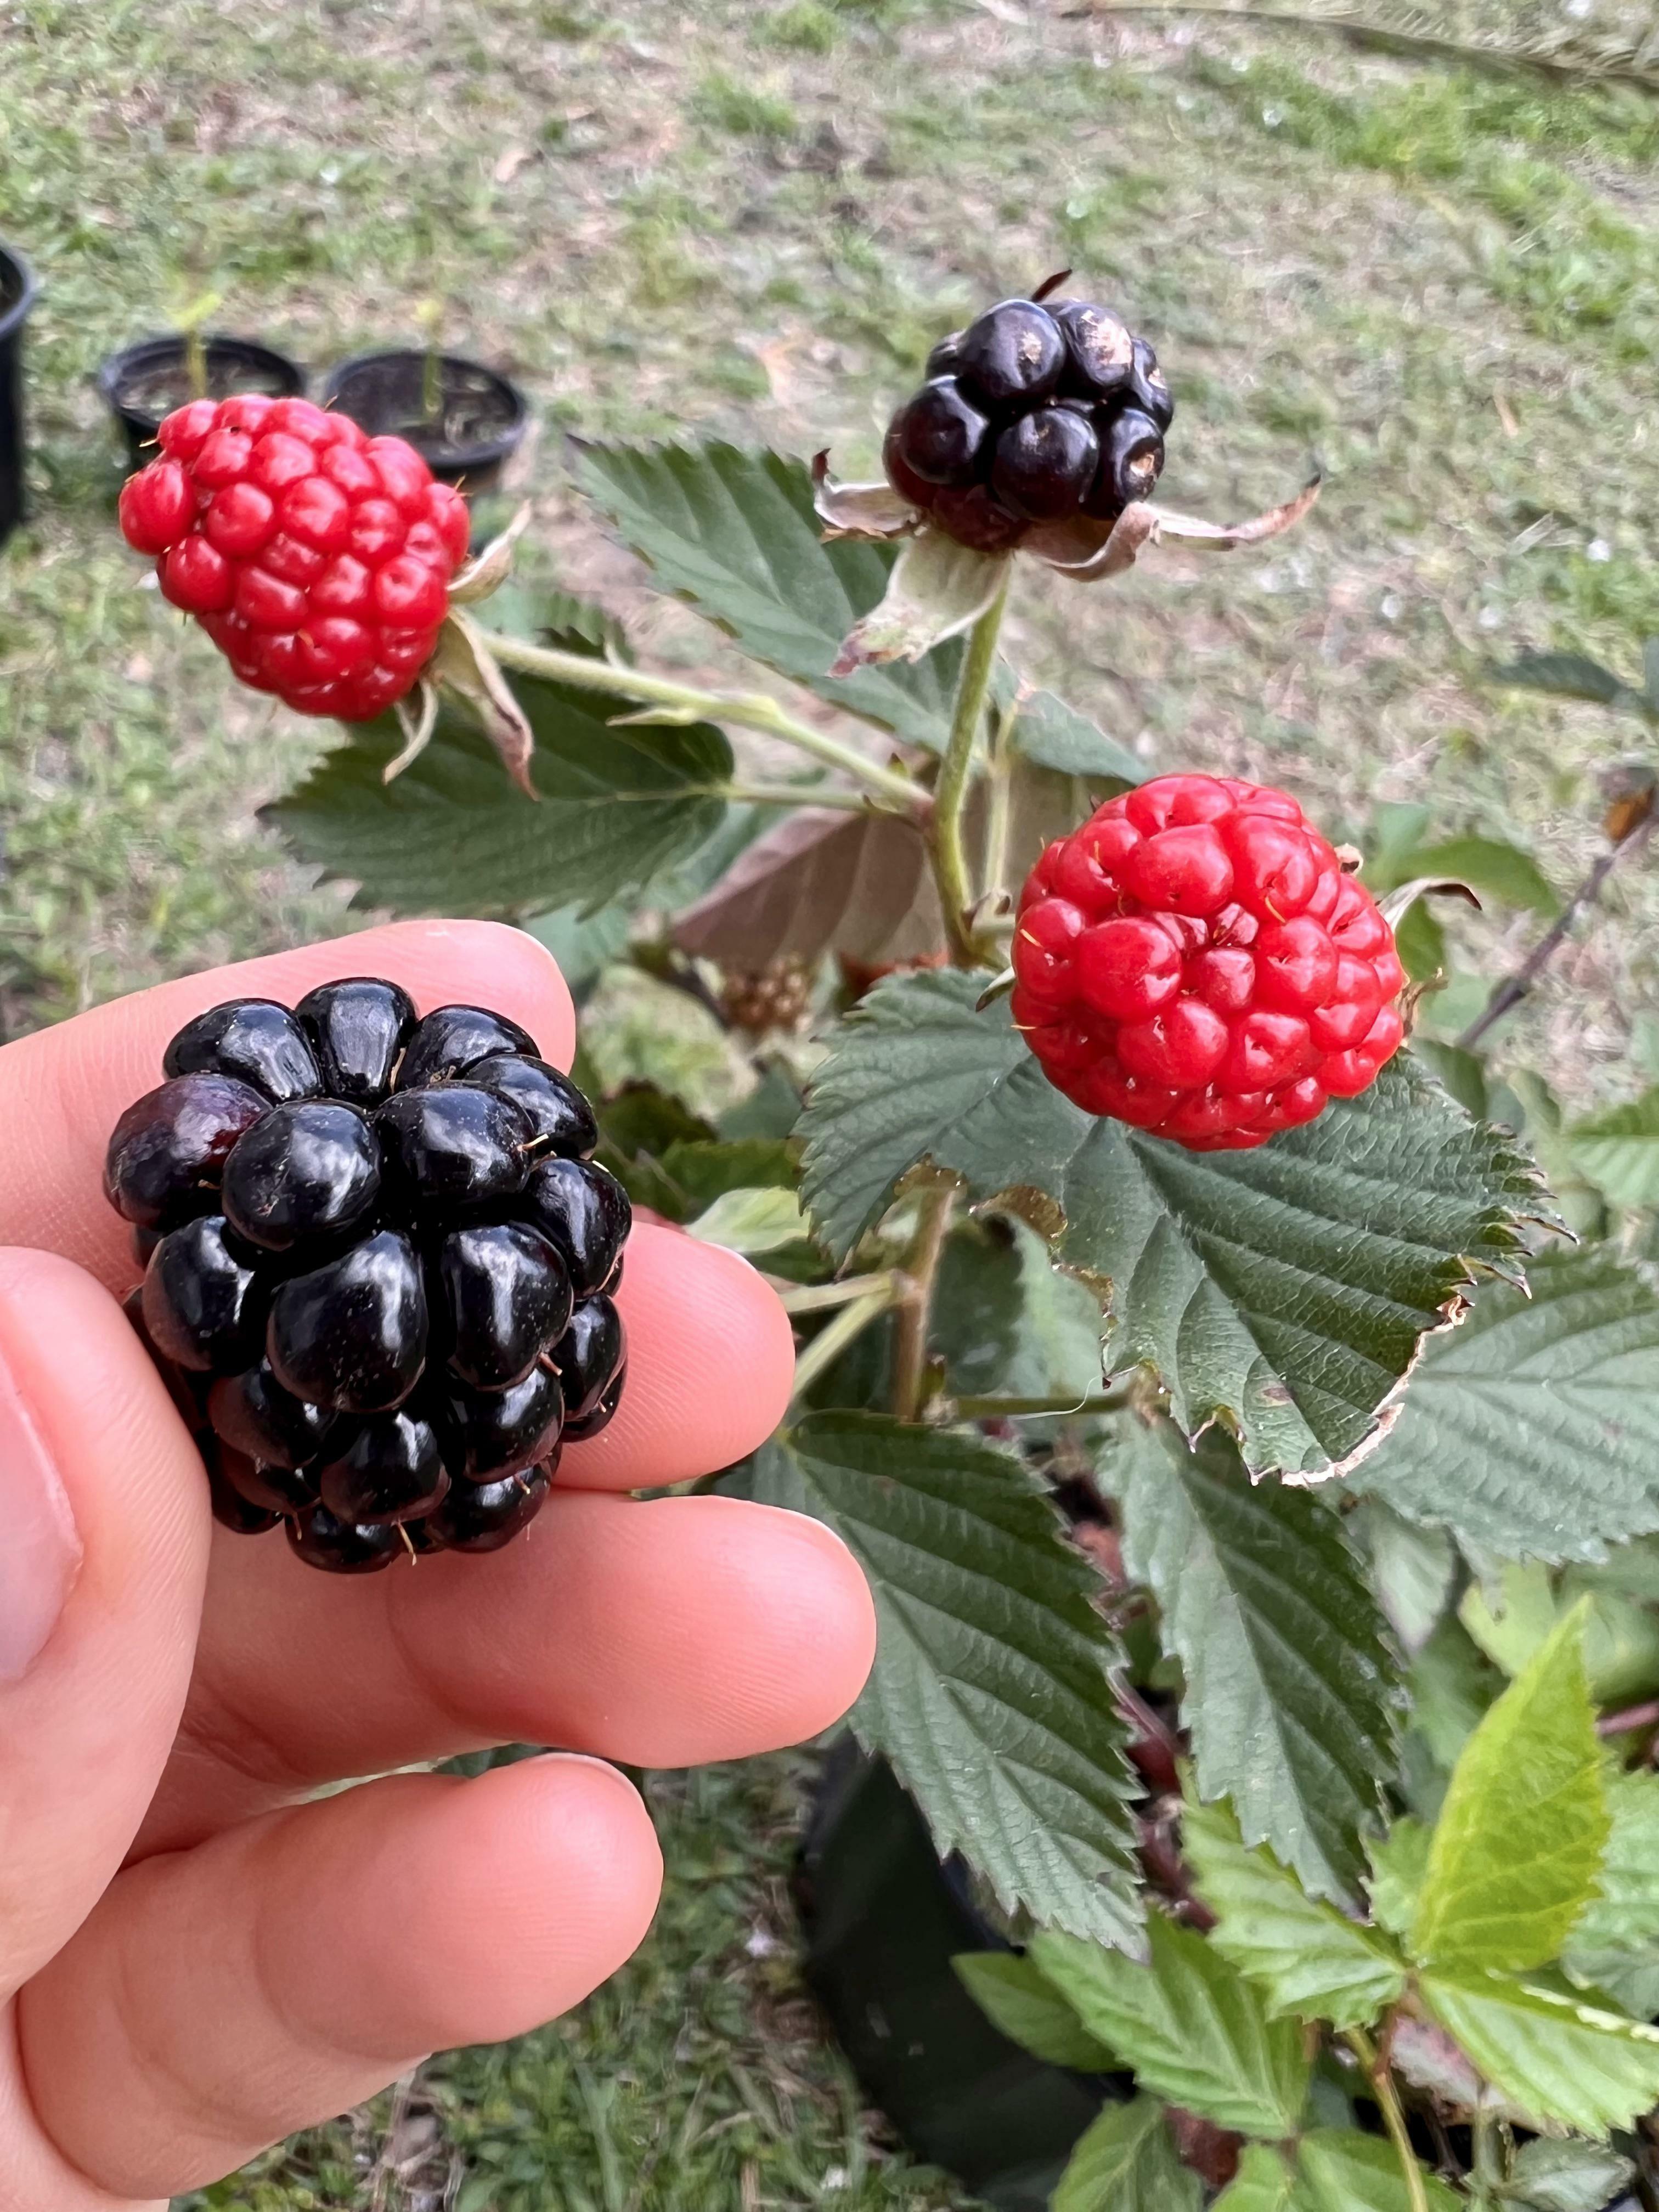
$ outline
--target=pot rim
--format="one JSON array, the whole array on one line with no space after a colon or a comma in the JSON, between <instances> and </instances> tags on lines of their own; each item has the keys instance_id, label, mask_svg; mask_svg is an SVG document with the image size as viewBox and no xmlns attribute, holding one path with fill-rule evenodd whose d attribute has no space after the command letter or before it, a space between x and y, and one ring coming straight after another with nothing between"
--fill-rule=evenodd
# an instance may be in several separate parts
<instances>
[{"instance_id":1,"label":"pot rim","mask_svg":"<svg viewBox=\"0 0 1659 2212\"><path fill-rule=\"evenodd\" d=\"M0 240L0 262L13 272L21 287L17 298L0 313L0 344L4 344L13 338L27 316L40 292L40 285L29 262L18 249Z\"/></svg>"},{"instance_id":2,"label":"pot rim","mask_svg":"<svg viewBox=\"0 0 1659 2212\"><path fill-rule=\"evenodd\" d=\"M465 446L445 447L438 449L444 466L461 470L498 463L514 452L525 435L530 419L530 403L525 392L501 371L471 356L445 352L437 356L441 363L462 368L485 377L511 400L514 410L511 421L493 438ZM381 362L425 362L425 349L405 347L383 347L356 354L330 368L324 380L319 399L325 406L339 404L340 386L354 372Z\"/></svg>"},{"instance_id":3,"label":"pot rim","mask_svg":"<svg viewBox=\"0 0 1659 2212\"><path fill-rule=\"evenodd\" d=\"M135 340L109 354L100 362L95 375L96 387L108 408L125 420L155 426L162 417L122 400L118 386L122 374L146 355L159 360L175 354L182 358L187 341L185 332L161 331ZM210 353L216 350L270 364L293 380L292 391L295 397L305 393L309 379L305 365L266 342L225 332L205 333L203 344Z\"/></svg>"}]
</instances>

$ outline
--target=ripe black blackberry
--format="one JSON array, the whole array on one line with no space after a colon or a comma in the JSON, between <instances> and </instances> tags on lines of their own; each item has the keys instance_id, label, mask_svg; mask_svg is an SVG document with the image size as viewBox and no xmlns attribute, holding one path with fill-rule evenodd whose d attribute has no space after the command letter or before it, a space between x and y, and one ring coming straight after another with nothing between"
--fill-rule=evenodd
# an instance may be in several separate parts
<instances>
[{"instance_id":1,"label":"ripe black blackberry","mask_svg":"<svg viewBox=\"0 0 1659 2212\"><path fill-rule=\"evenodd\" d=\"M190 1022L167 1048L164 1082L122 1115L107 1148L106 1194L129 1223L145 1276L127 1310L202 1449L216 1518L243 1534L283 1526L298 1557L331 1572L374 1572L404 1553L496 1549L526 1525L546 1498L563 1444L597 1434L615 1413L626 1375L626 1336L613 1299L632 1212L623 1188L591 1160L599 1130L589 1103L519 1026L483 1008L448 1006L422 1018L398 985L355 978L319 987L292 1010L264 1000L228 1003Z\"/></svg>"},{"instance_id":2,"label":"ripe black blackberry","mask_svg":"<svg viewBox=\"0 0 1659 2212\"><path fill-rule=\"evenodd\" d=\"M1033 526L1065 520L1078 513L1109 524L1132 502L1149 498L1164 465L1164 439L1175 408L1152 348L1111 311L1079 300L1044 300L1069 272L1061 272L1030 299L1002 301L933 347L925 384L896 411L885 436L883 461L889 481L933 526L977 550L1011 550Z\"/></svg>"}]
</instances>

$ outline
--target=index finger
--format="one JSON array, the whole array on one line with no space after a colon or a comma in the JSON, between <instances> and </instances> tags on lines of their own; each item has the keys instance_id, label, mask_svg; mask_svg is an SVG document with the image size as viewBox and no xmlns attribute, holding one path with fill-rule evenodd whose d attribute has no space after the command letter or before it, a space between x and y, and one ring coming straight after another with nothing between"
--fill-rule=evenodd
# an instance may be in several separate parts
<instances>
[{"instance_id":1,"label":"index finger","mask_svg":"<svg viewBox=\"0 0 1659 2212\"><path fill-rule=\"evenodd\" d=\"M574 1012L568 988L548 951L524 932L489 921L410 921L185 977L97 1008L0 1049L0 1132L3 1132L5 1170L0 1179L0 1245L31 1246L59 1251L117 1290L137 1273L125 1225L103 1198L100 1177L110 1132L122 1110L162 1080L161 1054L173 1033L194 1015L228 999L264 996L291 1005L322 981L356 975L380 975L407 988L422 1012L454 1001L483 1004L527 1028L549 1061L567 1067L574 1046Z\"/></svg>"}]
</instances>

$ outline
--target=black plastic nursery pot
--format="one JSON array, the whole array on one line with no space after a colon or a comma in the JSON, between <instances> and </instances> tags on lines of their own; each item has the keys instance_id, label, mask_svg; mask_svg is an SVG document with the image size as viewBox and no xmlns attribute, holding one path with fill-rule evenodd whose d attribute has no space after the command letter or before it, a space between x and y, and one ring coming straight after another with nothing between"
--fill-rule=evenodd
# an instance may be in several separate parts
<instances>
[{"instance_id":1,"label":"black plastic nursery pot","mask_svg":"<svg viewBox=\"0 0 1659 2212\"><path fill-rule=\"evenodd\" d=\"M371 435L396 434L414 447L440 480L455 484L469 495L491 490L525 435L529 422L528 402L517 386L496 371L463 357L404 349L356 356L332 370L325 383L323 402L345 414Z\"/></svg>"},{"instance_id":2,"label":"black plastic nursery pot","mask_svg":"<svg viewBox=\"0 0 1659 2212\"><path fill-rule=\"evenodd\" d=\"M106 358L97 373L98 389L124 432L131 471L154 457L150 448L162 417L198 395L193 386L187 338L174 332L143 340ZM277 398L303 395L307 382L305 368L284 355L257 341L216 334L204 340L204 368L207 397L217 400L244 393L263 393Z\"/></svg>"},{"instance_id":3,"label":"black plastic nursery pot","mask_svg":"<svg viewBox=\"0 0 1659 2212\"><path fill-rule=\"evenodd\" d=\"M950 1964L955 1954L1008 1946L973 1904L963 1870L937 1857L924 1819L884 1762L866 1758L846 1738L830 1753L816 1793L798 1875L798 1903L808 1943L806 1974L866 2094L915 2154L947 2170L999 2212L1044 2212L1074 2143L1109 2095L1130 2094L1129 2077L1089 2077L1036 2060L1000 2033L975 2003Z\"/></svg>"},{"instance_id":4,"label":"black plastic nursery pot","mask_svg":"<svg viewBox=\"0 0 1659 2212\"><path fill-rule=\"evenodd\" d=\"M15 251L0 243L0 544L3 543L23 518L25 454L21 362L24 328L37 292L30 265Z\"/></svg>"}]
</instances>

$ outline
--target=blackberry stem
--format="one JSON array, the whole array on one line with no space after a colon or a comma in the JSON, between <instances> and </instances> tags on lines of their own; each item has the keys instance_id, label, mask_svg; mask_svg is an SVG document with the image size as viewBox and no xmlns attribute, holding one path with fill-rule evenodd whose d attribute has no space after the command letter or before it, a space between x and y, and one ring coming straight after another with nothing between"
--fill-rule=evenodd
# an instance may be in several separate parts
<instances>
[{"instance_id":1,"label":"blackberry stem","mask_svg":"<svg viewBox=\"0 0 1659 2212\"><path fill-rule=\"evenodd\" d=\"M792 1407L798 1405L808 1388L855 1340L867 1325L892 1307L897 1294L892 1282L884 1282L878 1289L870 1291L842 1309L797 1357L791 1401Z\"/></svg>"},{"instance_id":2,"label":"blackberry stem","mask_svg":"<svg viewBox=\"0 0 1659 2212\"><path fill-rule=\"evenodd\" d=\"M920 812L927 806L929 794L908 775L870 758L854 748L793 717L780 702L763 693L723 693L706 691L597 657L539 646L502 634L488 633L488 647L500 665L554 681L662 708L664 721L683 724L702 719L752 728L778 738L847 775L905 811ZM795 803L818 803L804 791Z\"/></svg>"},{"instance_id":3,"label":"blackberry stem","mask_svg":"<svg viewBox=\"0 0 1659 2212\"><path fill-rule=\"evenodd\" d=\"M1405 2115L1387 2058L1380 2054L1364 2031L1356 2028L1345 2033L1343 2039L1368 2075L1387 2130L1401 2166L1411 2212L1430 2212L1423 2174L1412 2144Z\"/></svg>"},{"instance_id":4,"label":"blackberry stem","mask_svg":"<svg viewBox=\"0 0 1659 2212\"><path fill-rule=\"evenodd\" d=\"M951 1184L925 1190L921 1195L917 1228L903 1269L904 1288L897 1302L890 1397L891 1411L899 1419L913 1421L919 1418L925 1384L927 1342L936 1277L954 1206L957 1189Z\"/></svg>"},{"instance_id":5,"label":"blackberry stem","mask_svg":"<svg viewBox=\"0 0 1659 2212\"><path fill-rule=\"evenodd\" d=\"M969 924L968 915L974 900L963 834L963 811L974 774L975 757L995 664L998 641L1007 599L1006 577L995 599L972 627L957 691L951 732L942 760L927 828L928 849L955 963L964 969L980 965L987 956Z\"/></svg>"}]
</instances>

